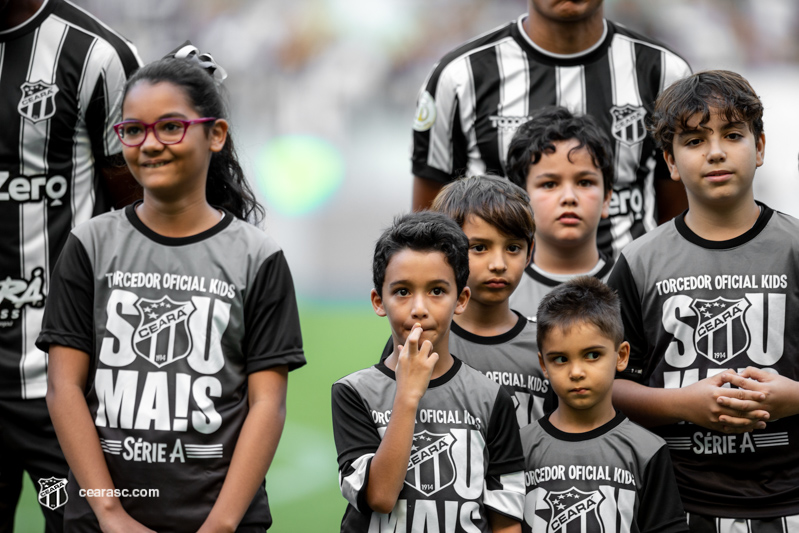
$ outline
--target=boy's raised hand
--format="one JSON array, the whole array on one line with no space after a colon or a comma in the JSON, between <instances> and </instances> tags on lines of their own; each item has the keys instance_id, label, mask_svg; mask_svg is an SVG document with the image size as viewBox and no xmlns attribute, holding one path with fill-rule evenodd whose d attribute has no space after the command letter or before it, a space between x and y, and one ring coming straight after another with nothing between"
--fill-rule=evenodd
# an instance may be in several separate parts
<instances>
[{"instance_id":1,"label":"boy's raised hand","mask_svg":"<svg viewBox=\"0 0 799 533\"><path fill-rule=\"evenodd\" d=\"M722 373L711 376L681 389L685 395L682 402L684 413L680 418L706 428L727 433L742 433L765 428L766 422L771 416L762 403L766 396L762 392L752 389L746 390L742 389L736 390L722 387L733 377L738 375L733 371L729 370ZM735 403L729 401L734 393Z\"/></svg>"},{"instance_id":2,"label":"boy's raised hand","mask_svg":"<svg viewBox=\"0 0 799 533\"><path fill-rule=\"evenodd\" d=\"M772 421L788 416L799 414L799 383L781 375L754 367L748 367L739 374L735 373L724 373L720 375L723 381L739 389L725 389L725 395L718 398L719 404L727 408L741 412L754 412L759 409L768 412ZM762 396L760 400L750 398L758 394Z\"/></svg>"},{"instance_id":3,"label":"boy's raised hand","mask_svg":"<svg viewBox=\"0 0 799 533\"><path fill-rule=\"evenodd\" d=\"M432 343L426 339L419 347L419 341L423 331L421 324L415 323L404 345L401 345L396 368L397 390L397 395L404 395L417 401L421 399L428 387L434 369L439 357L437 353L432 351Z\"/></svg>"}]
</instances>

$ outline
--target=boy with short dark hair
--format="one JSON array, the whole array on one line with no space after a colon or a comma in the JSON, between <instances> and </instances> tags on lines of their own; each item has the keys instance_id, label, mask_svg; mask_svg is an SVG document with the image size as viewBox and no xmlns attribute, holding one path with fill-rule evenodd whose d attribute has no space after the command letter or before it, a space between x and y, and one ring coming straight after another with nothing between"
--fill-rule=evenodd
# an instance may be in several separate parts
<instances>
[{"instance_id":1,"label":"boy with short dark hair","mask_svg":"<svg viewBox=\"0 0 799 533\"><path fill-rule=\"evenodd\" d=\"M557 409L553 413L522 429L521 434L525 457L527 494L523 530L544 533L556 531L654 532L665 533L687 531L687 526L665 441L630 421L612 406L612 392L615 373L626 368L630 345L624 341L618 299L612 290L596 278L583 276L563 284L544 296L537 313L539 362L559 400Z\"/></svg>"},{"instance_id":2,"label":"boy with short dark hair","mask_svg":"<svg viewBox=\"0 0 799 533\"><path fill-rule=\"evenodd\" d=\"M446 214L460 226L469 240L469 286L471 293L469 304L463 313L453 317L449 349L460 359L502 385L515 398L517 420L521 428L554 409L554 396L532 355L537 352L535 323L510 308L509 299L519 284L530 258L535 227L527 193L523 189L503 178L487 175L462 178L445 186L433 202L432 210Z\"/></svg>"},{"instance_id":3,"label":"boy with short dark hair","mask_svg":"<svg viewBox=\"0 0 799 533\"><path fill-rule=\"evenodd\" d=\"M631 345L630 364L614 385L614 401L630 418L651 427L668 441L691 531L795 531L799 526L799 393L798 334L799 306L799 221L754 200L753 186L755 171L763 162L765 143L762 119L763 105L748 82L735 72L708 70L676 82L657 98L653 134L663 150L673 180L684 183L690 208L683 214L625 248L609 280L620 296L626 336Z\"/></svg>"},{"instance_id":4,"label":"boy with short dark hair","mask_svg":"<svg viewBox=\"0 0 799 533\"><path fill-rule=\"evenodd\" d=\"M341 524L341 532L384 533L402 531L417 533L436 531L519 532L523 506L523 482L521 449L512 400L500 386L450 355L449 334L453 314L462 314L471 294L466 284L469 274L468 241L456 223L441 213L424 212L400 217L377 241L373 264L374 288L370 295L376 314L388 317L395 349L384 362L344 377L332 386L333 429L338 453L340 488L349 503Z\"/></svg>"},{"instance_id":5,"label":"boy with short dark hair","mask_svg":"<svg viewBox=\"0 0 799 533\"><path fill-rule=\"evenodd\" d=\"M510 299L510 307L529 317L535 316L541 298L559 284L580 275L590 275L604 280L612 269L613 260L601 252L597 244L597 232L600 220L608 216L613 184L613 150L607 137L591 116L576 116L564 107L547 107L518 129L509 146L507 174L510 180L527 191L534 216L536 231L534 253L520 284Z\"/></svg>"}]
</instances>

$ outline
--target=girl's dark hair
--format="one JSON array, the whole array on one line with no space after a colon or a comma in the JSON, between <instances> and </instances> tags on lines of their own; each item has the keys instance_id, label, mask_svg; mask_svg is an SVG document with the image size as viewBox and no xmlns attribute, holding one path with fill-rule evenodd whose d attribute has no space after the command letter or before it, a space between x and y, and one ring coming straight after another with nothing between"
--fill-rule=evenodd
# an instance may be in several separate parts
<instances>
[{"instance_id":1,"label":"girl's dark hair","mask_svg":"<svg viewBox=\"0 0 799 533\"><path fill-rule=\"evenodd\" d=\"M613 149L607 136L593 117L589 115L575 115L564 107L548 106L537 111L533 118L519 127L513 137L508 150L506 172L510 181L525 189L531 165L536 165L544 154L553 154L556 149L554 142L575 140L579 143L567 156L571 162L571 152L585 148L591 156L594 166L602 172L604 190L606 194L612 190L614 178Z\"/></svg>"},{"instance_id":2,"label":"girl's dark hair","mask_svg":"<svg viewBox=\"0 0 799 533\"><path fill-rule=\"evenodd\" d=\"M167 57L148 64L134 73L126 83L123 100L134 85L143 81L152 84L167 82L183 89L189 101L201 117L227 118L228 114L223 99L212 75L202 67L197 59ZM239 218L257 225L263 220L265 213L263 208L256 199L239 163L230 131L228 131L226 142L221 151L212 154L206 184L206 196L209 203L226 209ZM203 124L207 132L212 128L213 122Z\"/></svg>"}]
</instances>

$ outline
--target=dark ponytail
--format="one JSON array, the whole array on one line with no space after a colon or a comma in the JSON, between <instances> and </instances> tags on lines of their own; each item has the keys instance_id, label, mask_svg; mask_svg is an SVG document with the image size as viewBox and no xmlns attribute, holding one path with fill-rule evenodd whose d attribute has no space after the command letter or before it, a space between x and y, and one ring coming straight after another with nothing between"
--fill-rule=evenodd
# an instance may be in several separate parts
<instances>
[{"instance_id":1,"label":"dark ponytail","mask_svg":"<svg viewBox=\"0 0 799 533\"><path fill-rule=\"evenodd\" d=\"M197 59L167 57L148 64L137 71L130 77L125 87L123 101L131 87L142 80L152 84L163 82L167 82L183 89L190 102L201 117L228 118L223 100L212 73L205 69ZM230 131L228 131L226 142L221 151L212 153L206 185L206 196L209 203L216 206L223 207L239 218L257 225L263 220L265 213L263 208L256 199L239 163ZM207 123L204 126L208 132L214 123Z\"/></svg>"}]
</instances>

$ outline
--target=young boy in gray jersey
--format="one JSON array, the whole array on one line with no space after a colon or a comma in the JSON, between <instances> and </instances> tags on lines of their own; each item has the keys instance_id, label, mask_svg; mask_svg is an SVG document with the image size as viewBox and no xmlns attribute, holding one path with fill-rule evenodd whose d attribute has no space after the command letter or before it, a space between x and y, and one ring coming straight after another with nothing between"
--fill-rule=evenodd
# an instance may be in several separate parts
<instances>
[{"instance_id":1,"label":"young boy in gray jersey","mask_svg":"<svg viewBox=\"0 0 799 533\"><path fill-rule=\"evenodd\" d=\"M688 531L665 441L630 421L612 406L612 392L615 373L626 368L630 346L624 339L618 299L612 290L596 278L583 276L559 286L543 298L537 313L539 362L559 399L558 407L553 413L522 429L521 434L525 458L525 478L527 489L523 526L524 532L547 533L555 531L651 532L666 533Z\"/></svg>"},{"instance_id":2,"label":"young boy in gray jersey","mask_svg":"<svg viewBox=\"0 0 799 533\"><path fill-rule=\"evenodd\" d=\"M535 316L541 298L559 284L580 275L591 275L604 280L610 272L613 264L612 259L601 253L597 245L597 233L600 220L608 216L614 177L612 148L606 135L591 116L576 116L564 107L547 107L518 129L509 147L507 175L510 180L527 191L534 216L536 232L533 256L517 289L511 296L510 306L530 318Z\"/></svg>"},{"instance_id":3,"label":"young boy in gray jersey","mask_svg":"<svg viewBox=\"0 0 799 533\"><path fill-rule=\"evenodd\" d=\"M452 315L463 313L471 293L466 284L469 275L468 240L456 223L441 213L424 212L399 218L377 241L373 264L374 288L370 295L376 315L388 317L395 349L384 362L344 377L332 386L333 430L338 453L340 488L349 503L341 524L341 532L388 533L398 531L417 533L433 531L520 532L524 491L519 433L511 398L500 386L450 355L448 344Z\"/></svg>"},{"instance_id":4,"label":"young boy in gray jersey","mask_svg":"<svg viewBox=\"0 0 799 533\"><path fill-rule=\"evenodd\" d=\"M625 248L608 282L619 291L626 339L631 343L630 364L614 385L614 401L630 418L651 427L669 443L678 483L692 531L799 531L799 378L799 329L799 221L754 200L753 178L764 157L763 105L749 83L735 72L707 70L674 83L658 98L652 127L674 180L684 184L690 206L686 212Z\"/></svg>"},{"instance_id":5,"label":"young boy in gray jersey","mask_svg":"<svg viewBox=\"0 0 799 533\"><path fill-rule=\"evenodd\" d=\"M537 352L535 323L510 308L509 299L521 281L530 258L535 228L528 195L523 189L501 177L477 175L463 178L446 185L433 201L432 210L446 214L460 226L469 240L469 286L471 293L469 304L463 313L453 318L449 348L458 358L503 386L515 399L517 420L521 428L554 409L554 396L533 355Z\"/></svg>"}]
</instances>

